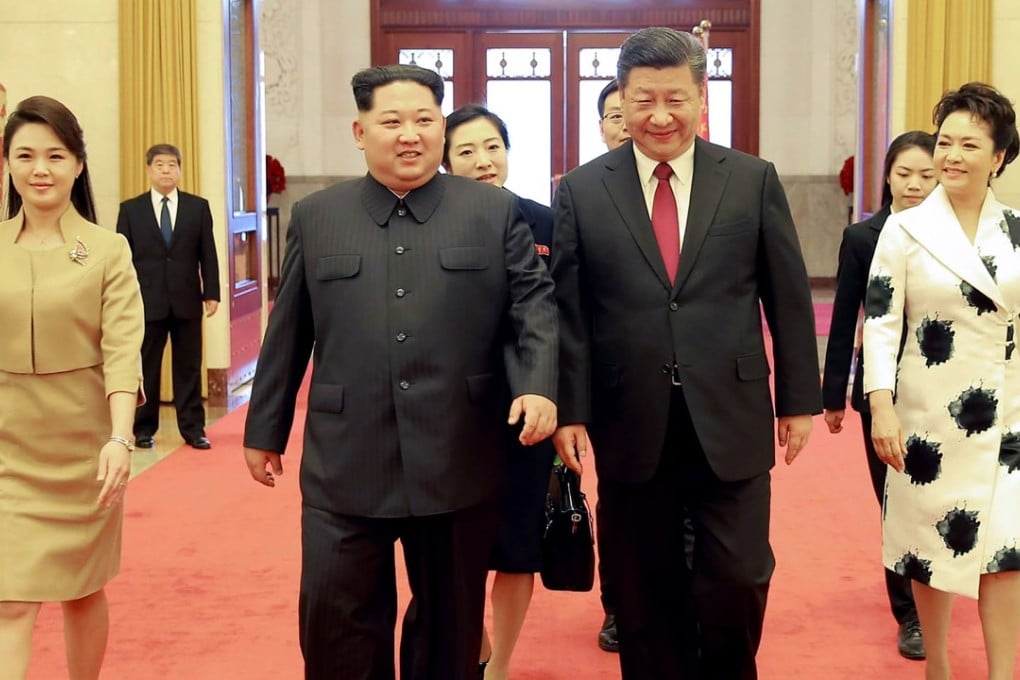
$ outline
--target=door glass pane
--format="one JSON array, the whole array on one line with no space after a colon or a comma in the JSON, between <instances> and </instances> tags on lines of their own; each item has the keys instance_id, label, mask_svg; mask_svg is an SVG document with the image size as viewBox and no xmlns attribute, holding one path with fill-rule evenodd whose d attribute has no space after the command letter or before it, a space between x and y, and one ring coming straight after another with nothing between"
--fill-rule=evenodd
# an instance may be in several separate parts
<instances>
[{"instance_id":1,"label":"door glass pane","mask_svg":"<svg viewBox=\"0 0 1020 680\"><path fill-rule=\"evenodd\" d=\"M582 80L579 84L578 109L578 152L579 164L582 164L606 152L606 147L601 137L600 126L600 117L598 107L598 95L610 80Z\"/></svg>"},{"instance_id":2,"label":"door glass pane","mask_svg":"<svg viewBox=\"0 0 1020 680\"><path fill-rule=\"evenodd\" d=\"M551 74L551 51L547 48L492 48L486 50L487 68L487 76L492 79L511 78L548 78Z\"/></svg>"},{"instance_id":3,"label":"door glass pane","mask_svg":"<svg viewBox=\"0 0 1020 680\"><path fill-rule=\"evenodd\" d=\"M732 142L732 80L708 80L708 89L709 135L711 142L731 148Z\"/></svg>"},{"instance_id":4,"label":"door glass pane","mask_svg":"<svg viewBox=\"0 0 1020 680\"><path fill-rule=\"evenodd\" d=\"M444 116L452 112L454 100L454 85L453 81L454 65L454 50L450 49L403 49L399 50L398 60L400 64L417 65L437 72L444 80L444 98L442 106L442 112Z\"/></svg>"},{"instance_id":5,"label":"door glass pane","mask_svg":"<svg viewBox=\"0 0 1020 680\"><path fill-rule=\"evenodd\" d=\"M591 78L612 79L616 77L616 71L620 48L584 48L579 51L579 73L581 78Z\"/></svg>"},{"instance_id":6,"label":"door glass pane","mask_svg":"<svg viewBox=\"0 0 1020 680\"><path fill-rule=\"evenodd\" d=\"M487 85L487 107L504 120L508 129L510 144L508 159L509 172L506 188L517 194L547 205L551 204L551 117L547 114L551 109L551 84L549 80L488 80Z\"/></svg>"}]
</instances>

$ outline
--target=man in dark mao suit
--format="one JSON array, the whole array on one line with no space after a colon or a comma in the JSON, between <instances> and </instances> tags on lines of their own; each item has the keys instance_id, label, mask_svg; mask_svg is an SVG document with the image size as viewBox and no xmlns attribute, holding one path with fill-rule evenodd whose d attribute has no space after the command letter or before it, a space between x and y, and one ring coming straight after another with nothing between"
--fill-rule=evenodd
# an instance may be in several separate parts
<instances>
[{"instance_id":1,"label":"man in dark mao suit","mask_svg":"<svg viewBox=\"0 0 1020 680\"><path fill-rule=\"evenodd\" d=\"M219 272L211 212L207 199L178 190L181 173L181 153L176 147L168 144L156 144L146 151L146 163L151 186L150 191L121 203L116 230L126 237L130 245L144 303L146 327L142 350L144 391L148 398L137 410L133 428L138 448L152 448L159 423L159 397L162 361L168 335L172 346L172 384L179 432L187 444L199 449L209 449L211 445L205 434L205 414L201 396L202 316L215 314L220 299Z\"/></svg>"},{"instance_id":2,"label":"man in dark mao suit","mask_svg":"<svg viewBox=\"0 0 1020 680\"><path fill-rule=\"evenodd\" d=\"M629 37L622 48L617 67L630 142L567 174L558 186L552 267L560 309L561 352L558 430L553 438L562 459L585 455L585 433L590 434L598 473L604 537L613 556L619 591L617 621L623 679L671 678L740 679L757 677L755 663L774 558L769 543L770 471L775 459L774 419L762 309L772 335L778 439L791 463L808 440L813 415L821 410L812 303L804 264L785 196L772 164L695 138L704 96L705 51L693 35L666 28L647 28ZM695 532L693 567L689 570L684 559L683 518L687 509Z\"/></svg>"},{"instance_id":3,"label":"man in dark mao suit","mask_svg":"<svg viewBox=\"0 0 1020 680\"><path fill-rule=\"evenodd\" d=\"M299 603L300 637L307 679L392 679L395 617L394 540L401 540L413 598L403 622L399 675L405 680L473 680L477 675L487 565L496 532L499 488L506 455L506 424L524 421L519 440L530 445L550 435L555 427L558 335L552 283L512 194L481 182L438 173L443 151L442 80L436 73L414 66L386 66L362 70L351 80L359 113L353 128L356 144L364 151L369 174L309 196L294 207L279 289L258 364L245 431L245 456L254 479L273 487L293 419L295 400L310 356L314 357L301 467L303 561Z\"/></svg>"}]
</instances>

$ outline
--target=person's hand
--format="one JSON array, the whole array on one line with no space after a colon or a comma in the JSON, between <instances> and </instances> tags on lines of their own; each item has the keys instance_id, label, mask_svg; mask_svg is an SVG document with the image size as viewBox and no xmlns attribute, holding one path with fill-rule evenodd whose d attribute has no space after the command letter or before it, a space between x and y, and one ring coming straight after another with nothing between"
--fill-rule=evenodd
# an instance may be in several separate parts
<instances>
[{"instance_id":1,"label":"person's hand","mask_svg":"<svg viewBox=\"0 0 1020 680\"><path fill-rule=\"evenodd\" d=\"M783 416L778 419L777 432L780 446L786 446L785 463L791 465L807 443L811 432L813 419L811 415L796 415L794 416Z\"/></svg>"},{"instance_id":2,"label":"person's hand","mask_svg":"<svg viewBox=\"0 0 1020 680\"><path fill-rule=\"evenodd\" d=\"M206 317L210 317L215 314L218 308L218 301L214 300L204 300L204 304L206 315Z\"/></svg>"},{"instance_id":3,"label":"person's hand","mask_svg":"<svg viewBox=\"0 0 1020 680\"><path fill-rule=\"evenodd\" d=\"M579 475L583 473L581 458L587 456L587 434L585 424L573 424L559 427L553 435L553 443L560 460L570 469Z\"/></svg>"},{"instance_id":4,"label":"person's hand","mask_svg":"<svg viewBox=\"0 0 1020 680\"><path fill-rule=\"evenodd\" d=\"M283 468L280 454L272 451L245 447L244 452L245 460L252 478L261 484L271 487L275 487L275 477L283 475Z\"/></svg>"},{"instance_id":5,"label":"person's hand","mask_svg":"<svg viewBox=\"0 0 1020 680\"><path fill-rule=\"evenodd\" d=\"M130 474L131 452L123 444L116 441L107 441L100 450L97 480L103 482L97 501L102 507L110 507L122 500Z\"/></svg>"},{"instance_id":6,"label":"person's hand","mask_svg":"<svg viewBox=\"0 0 1020 680\"><path fill-rule=\"evenodd\" d=\"M845 409L824 409L824 419L831 434L839 433L843 430L842 423L846 413Z\"/></svg>"},{"instance_id":7,"label":"person's hand","mask_svg":"<svg viewBox=\"0 0 1020 680\"><path fill-rule=\"evenodd\" d=\"M872 404L872 420L871 435L877 457L900 473L903 471L905 466L904 460L906 449L900 422L893 407L875 409Z\"/></svg>"},{"instance_id":8,"label":"person's hand","mask_svg":"<svg viewBox=\"0 0 1020 680\"><path fill-rule=\"evenodd\" d=\"M513 400L509 411L508 424L512 426L519 422L523 413L524 423L518 440L526 446L535 444L550 436L556 428L557 420L557 408L555 403L544 396L533 394L524 394Z\"/></svg>"}]
</instances>

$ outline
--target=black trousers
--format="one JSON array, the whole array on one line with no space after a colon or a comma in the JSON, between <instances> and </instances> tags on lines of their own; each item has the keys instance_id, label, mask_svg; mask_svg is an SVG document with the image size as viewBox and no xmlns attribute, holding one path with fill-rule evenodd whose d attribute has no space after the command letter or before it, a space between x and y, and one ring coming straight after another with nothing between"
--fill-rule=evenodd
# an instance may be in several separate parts
<instances>
[{"instance_id":1,"label":"black trousers","mask_svg":"<svg viewBox=\"0 0 1020 680\"><path fill-rule=\"evenodd\" d=\"M480 506L435 516L386 519L338 515L304 505L302 509L302 563L299 604L299 636L307 680L393 680L395 676L393 653L397 607L394 542L401 540L412 598L403 621L400 655L400 680L476 680L481 637L488 563L498 527L499 504L492 500Z\"/></svg>"},{"instance_id":2,"label":"black trousers","mask_svg":"<svg viewBox=\"0 0 1020 680\"><path fill-rule=\"evenodd\" d=\"M775 564L769 541L770 477L768 473L735 482L723 482L711 470L695 432L681 388L672 391L669 426L660 464L651 481L632 485L601 477L599 481L605 549L612 551L611 565L618 585L617 622L623 680L704 679L744 680L757 677L755 658L760 642L769 583ZM685 556L684 518L689 515L695 536L692 568L688 568Z\"/></svg>"},{"instance_id":3,"label":"black trousers","mask_svg":"<svg viewBox=\"0 0 1020 680\"><path fill-rule=\"evenodd\" d=\"M180 319L172 315L164 319L146 322L141 353L142 357L143 385L147 401L137 409L134 424L134 433L136 437L154 436L159 426L160 387L162 359L166 342L169 335L172 351L172 381L177 420L179 432L185 440L192 441L205 435L205 414L201 396L202 322L202 318Z\"/></svg>"},{"instance_id":4,"label":"black trousers","mask_svg":"<svg viewBox=\"0 0 1020 680\"><path fill-rule=\"evenodd\" d=\"M902 624L911 621L918 621L918 616L913 597L910 578L900 575L886 568L884 571L886 588L891 610L898 624ZM867 461L874 492L880 507L884 504L885 483L888 466L877 456L871 436L872 416L867 412L860 412Z\"/></svg>"}]
</instances>

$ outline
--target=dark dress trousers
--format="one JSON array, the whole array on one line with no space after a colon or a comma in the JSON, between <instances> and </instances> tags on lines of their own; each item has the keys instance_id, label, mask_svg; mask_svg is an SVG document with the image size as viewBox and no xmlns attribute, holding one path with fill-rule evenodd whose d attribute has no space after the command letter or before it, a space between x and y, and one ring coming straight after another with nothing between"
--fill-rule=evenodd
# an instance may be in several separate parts
<instances>
[{"instance_id":1,"label":"dark dress trousers","mask_svg":"<svg viewBox=\"0 0 1020 680\"><path fill-rule=\"evenodd\" d=\"M126 237L131 247L134 266L138 277L144 305L146 326L142 349L143 386L148 400L136 410L134 432L137 437L151 436L158 430L159 418L161 364L168 335L172 349L172 381L178 428L185 440L192 441L204 436L205 416L201 395L202 328L203 300L220 300L219 269L214 239L212 216L207 199L178 190L178 207L171 240L168 246L160 230L149 191L121 203L116 230Z\"/></svg>"},{"instance_id":2,"label":"dark dress trousers","mask_svg":"<svg viewBox=\"0 0 1020 680\"><path fill-rule=\"evenodd\" d=\"M869 271L881 230L891 210L886 206L867 220L848 226L844 231L838 257L837 284L825 357L823 377L823 404L825 409L842 410L846 408L846 399L859 315L866 296ZM877 457L871 437L871 416L868 402L863 393L863 350L856 356L856 372L851 395L851 405L861 416L865 452L874 492L880 506L883 502L887 465ZM885 583L892 613L899 624L917 620L918 616L914 602L909 578L885 569Z\"/></svg>"},{"instance_id":3,"label":"dark dress trousers","mask_svg":"<svg viewBox=\"0 0 1020 680\"><path fill-rule=\"evenodd\" d=\"M560 181L557 197L552 268L560 310L561 356L559 424L586 423L593 444L602 508L604 551L611 551L619 589L617 620L623 677L628 680L655 678L753 678L774 557L768 541L770 496L769 471L775 460L775 422L762 323L762 309L772 335L775 370L775 415L818 414L821 404L811 298L805 267L783 189L771 163L697 139L689 210L675 284L670 284L653 232L630 142L572 171ZM683 532L684 514L689 514L695 534L692 570L685 565Z\"/></svg>"},{"instance_id":4,"label":"dark dress trousers","mask_svg":"<svg viewBox=\"0 0 1020 680\"><path fill-rule=\"evenodd\" d=\"M393 678L393 631L396 615L393 542L402 541L413 599L403 624L401 678L467 680L476 677L487 567L497 528L499 491L506 470L508 397L530 393L556 398L558 335L552 279L536 255L534 240L512 193L464 178L439 174L401 199L370 176L329 187L302 200L293 209L278 294L261 351L245 428L245 445L283 453L292 424L296 397L311 356L312 369L301 466L303 560L299 614L307 678Z\"/></svg>"}]
</instances>

